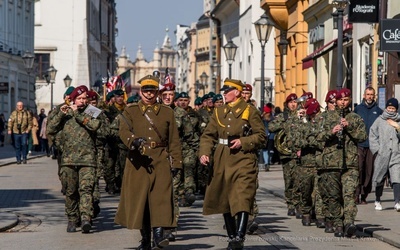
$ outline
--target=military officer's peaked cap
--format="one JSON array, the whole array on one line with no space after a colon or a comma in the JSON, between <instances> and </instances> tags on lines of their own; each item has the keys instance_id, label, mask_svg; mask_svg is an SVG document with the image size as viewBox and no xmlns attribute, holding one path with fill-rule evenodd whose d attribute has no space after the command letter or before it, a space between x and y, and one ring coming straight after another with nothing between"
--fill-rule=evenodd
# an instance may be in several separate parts
<instances>
[{"instance_id":1,"label":"military officer's peaked cap","mask_svg":"<svg viewBox=\"0 0 400 250\"><path fill-rule=\"evenodd\" d=\"M227 77L224 81L224 85L223 86L220 90L221 91L225 91L232 88L236 89L240 91L243 91L243 89L245 86L240 80L232 79L228 79Z\"/></svg>"},{"instance_id":2,"label":"military officer's peaked cap","mask_svg":"<svg viewBox=\"0 0 400 250\"><path fill-rule=\"evenodd\" d=\"M140 85L142 90L151 89L158 89L159 87L159 78L156 77L151 75L147 75L139 80L138 82Z\"/></svg>"},{"instance_id":3,"label":"military officer's peaked cap","mask_svg":"<svg viewBox=\"0 0 400 250\"><path fill-rule=\"evenodd\" d=\"M114 95L116 96L120 96L124 95L124 91L121 89L118 89L114 90Z\"/></svg>"}]
</instances>

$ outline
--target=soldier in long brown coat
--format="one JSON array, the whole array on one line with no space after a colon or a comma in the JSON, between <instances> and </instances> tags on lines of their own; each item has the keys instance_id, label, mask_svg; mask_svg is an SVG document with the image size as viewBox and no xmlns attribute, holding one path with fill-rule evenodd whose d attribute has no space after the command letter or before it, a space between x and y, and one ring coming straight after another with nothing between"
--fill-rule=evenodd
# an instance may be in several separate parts
<instances>
[{"instance_id":1,"label":"soldier in long brown coat","mask_svg":"<svg viewBox=\"0 0 400 250\"><path fill-rule=\"evenodd\" d=\"M182 167L182 160L179 136L174 116L174 112L171 108L156 102L159 86L159 78L149 75L139 80L141 87L140 93L141 101L126 108L120 118L119 136L129 150L124 173L120 201L114 222L130 229L140 229L142 237L141 245L136 249L151 249L151 228L153 228L153 240L154 247L163 247L168 245L169 241L163 235L163 228L175 228L177 225L174 212L172 185L172 178Z\"/></svg>"},{"instance_id":2,"label":"soldier in long brown coat","mask_svg":"<svg viewBox=\"0 0 400 250\"><path fill-rule=\"evenodd\" d=\"M265 142L266 135L260 112L252 105L245 102L241 95L244 85L241 81L232 79L226 79L221 90L224 94L226 103L223 107L218 107L214 112L208 125L201 137L199 153L201 164L205 165L209 164L210 155L215 144L217 144L214 154L214 162L211 180L207 187L204 201L203 210L203 215L218 214L223 214L229 239L228 249L242 249L244 244L246 230L249 214L253 206L254 197L256 190L257 166L257 151ZM237 216L237 225L235 225L235 216Z\"/></svg>"}]
</instances>

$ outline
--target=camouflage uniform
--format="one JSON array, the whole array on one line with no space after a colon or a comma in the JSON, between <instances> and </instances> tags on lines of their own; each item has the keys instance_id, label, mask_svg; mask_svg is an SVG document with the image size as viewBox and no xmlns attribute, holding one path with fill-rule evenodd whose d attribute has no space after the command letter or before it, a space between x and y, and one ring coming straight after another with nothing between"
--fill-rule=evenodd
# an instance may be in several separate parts
<instances>
[{"instance_id":1,"label":"camouflage uniform","mask_svg":"<svg viewBox=\"0 0 400 250\"><path fill-rule=\"evenodd\" d=\"M97 136L97 131L101 125L101 121L93 118L79 110L73 111L69 109L67 114L59 112L50 119L47 125L48 134L52 136L59 134L60 141L60 145L62 149L61 166L61 179L66 188L66 214L68 217L68 221L77 223L80 219L83 221L90 221L93 215L93 192L95 179L96 175L95 170L97 166L96 157L96 149L95 140Z\"/></svg>"},{"instance_id":2,"label":"camouflage uniform","mask_svg":"<svg viewBox=\"0 0 400 250\"><path fill-rule=\"evenodd\" d=\"M207 186L208 182L208 168L199 164L197 167L197 176L198 186L201 193L205 194L205 187ZM197 111L197 113L200 118L200 126L199 128L200 132L200 136L202 135L209 122L211 118L211 116L205 106ZM210 157L210 162L212 166L213 159L212 158L213 154L211 154Z\"/></svg>"},{"instance_id":3,"label":"camouflage uniform","mask_svg":"<svg viewBox=\"0 0 400 250\"><path fill-rule=\"evenodd\" d=\"M179 107L175 107L174 112L182 147L183 165L183 173L180 177L178 175L174 177L174 187L175 195L179 197L180 202L180 206L187 206L192 204L187 203L186 199L189 195L193 195L196 189L196 185L194 179L194 173L196 162L195 146L198 146L199 138L196 139L193 126L190 118L187 112L183 109Z\"/></svg>"},{"instance_id":4,"label":"camouflage uniform","mask_svg":"<svg viewBox=\"0 0 400 250\"><path fill-rule=\"evenodd\" d=\"M126 156L126 152L123 148L122 144L120 140L116 140L110 139L107 144L106 160L104 172L104 178L107 184L107 189L109 193L118 192L121 186L123 170L125 163ZM112 125L117 116L123 112L125 106L120 106L115 103L105 110L105 113L108 118L111 125L111 131L114 128L118 130L118 124Z\"/></svg>"},{"instance_id":5,"label":"camouflage uniform","mask_svg":"<svg viewBox=\"0 0 400 250\"><path fill-rule=\"evenodd\" d=\"M339 124L340 118L340 111L337 106L334 111L328 112L322 126L323 131L317 136L317 140L324 145L322 153L322 157L317 157L318 171L320 175L319 188L324 204L327 208L326 221L332 223L336 227L343 227L343 225L353 224L357 213L357 207L355 203L355 193L358 183L358 159L357 144L365 140L367 136L365 125L360 116L347 109L344 110L345 118L350 124L342 130L345 138L344 143L344 150L337 148L338 142L338 138L336 134L332 134L333 127ZM345 153L345 167L343 164L343 153Z\"/></svg>"},{"instance_id":6,"label":"camouflage uniform","mask_svg":"<svg viewBox=\"0 0 400 250\"><path fill-rule=\"evenodd\" d=\"M291 150L294 152L301 150L300 162L298 170L298 185L301 192L300 199L299 208L302 214L306 216L311 214L314 209L317 220L325 220L325 211L322 200L318 190L318 178L316 162L316 155L320 155L322 150L321 147L321 143L316 142L316 136L321 132L321 128L323 116L317 115L314 119L306 121L306 123L300 122L298 129L294 130L293 147Z\"/></svg>"},{"instance_id":7,"label":"camouflage uniform","mask_svg":"<svg viewBox=\"0 0 400 250\"><path fill-rule=\"evenodd\" d=\"M283 173L285 185L285 194L287 206L289 210L294 210L299 204L300 197L300 193L299 188L295 185L296 181L297 173L297 157L295 153L290 154L292 155L280 155L283 167ZM289 132L294 132L297 122L298 124L297 110L290 112L286 111L276 116L275 119L268 124L268 130L273 133L276 133L282 129L284 130L286 135L285 139L288 146L291 147L292 143L289 139L291 137Z\"/></svg>"}]
</instances>

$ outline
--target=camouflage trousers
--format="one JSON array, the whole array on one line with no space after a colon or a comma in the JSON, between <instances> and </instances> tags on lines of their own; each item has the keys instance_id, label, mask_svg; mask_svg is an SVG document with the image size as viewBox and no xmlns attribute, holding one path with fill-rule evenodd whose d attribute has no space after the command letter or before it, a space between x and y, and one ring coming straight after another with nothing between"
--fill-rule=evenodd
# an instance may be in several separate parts
<instances>
[{"instance_id":1,"label":"camouflage trousers","mask_svg":"<svg viewBox=\"0 0 400 250\"><path fill-rule=\"evenodd\" d=\"M100 197L99 182L100 178L103 174L104 166L104 160L105 152L104 147L100 147L102 148L97 148L97 161L96 176L94 186L94 190L93 195L94 201L100 201Z\"/></svg>"},{"instance_id":2,"label":"camouflage trousers","mask_svg":"<svg viewBox=\"0 0 400 250\"><path fill-rule=\"evenodd\" d=\"M283 173L285 189L285 196L288 209L294 209L299 205L300 199L300 192L296 179L298 175L297 172L299 167L297 164L295 159L291 159L293 160L286 161L283 165Z\"/></svg>"},{"instance_id":3,"label":"camouflage trousers","mask_svg":"<svg viewBox=\"0 0 400 250\"><path fill-rule=\"evenodd\" d=\"M197 158L194 151L192 150L184 150L182 151L183 159L183 175L181 176L181 180L178 187L177 187L179 195L182 197L186 194L194 194L196 189L195 176L195 169Z\"/></svg>"},{"instance_id":4,"label":"camouflage trousers","mask_svg":"<svg viewBox=\"0 0 400 250\"><path fill-rule=\"evenodd\" d=\"M342 226L347 224L354 223L354 221L358 211L355 201L355 194L358 183L359 174L358 169L350 168L342 171L338 170L320 170L319 173L320 177L318 185L323 202L327 209L326 212L326 221L332 221L335 227Z\"/></svg>"},{"instance_id":5,"label":"camouflage trousers","mask_svg":"<svg viewBox=\"0 0 400 250\"><path fill-rule=\"evenodd\" d=\"M298 176L298 180L300 192L300 199L299 208L302 214L309 214L313 209L315 212L317 219L325 219L325 213L326 209L324 207L323 202L318 189L318 182L319 176L318 176L316 168L310 167L299 167Z\"/></svg>"},{"instance_id":6,"label":"camouflage trousers","mask_svg":"<svg viewBox=\"0 0 400 250\"><path fill-rule=\"evenodd\" d=\"M180 170L175 177L172 178L173 182L173 190L174 208L174 213L176 220L177 222L180 214L179 203L180 194L179 196L179 187L181 184L182 173Z\"/></svg>"},{"instance_id":7,"label":"camouflage trousers","mask_svg":"<svg viewBox=\"0 0 400 250\"><path fill-rule=\"evenodd\" d=\"M69 221L73 221L75 222L79 221L79 217L82 220L90 220L93 215L93 192L96 173L96 168L92 167L78 166L63 166L61 169L61 180L66 189L65 202L65 210Z\"/></svg>"},{"instance_id":8,"label":"camouflage trousers","mask_svg":"<svg viewBox=\"0 0 400 250\"><path fill-rule=\"evenodd\" d=\"M114 184L119 188L121 187L123 176L124 169L127 155L127 150L122 149L118 147L115 145L112 149L108 148L108 157L106 157L105 163L104 174L104 178L107 184L110 185Z\"/></svg>"}]
</instances>

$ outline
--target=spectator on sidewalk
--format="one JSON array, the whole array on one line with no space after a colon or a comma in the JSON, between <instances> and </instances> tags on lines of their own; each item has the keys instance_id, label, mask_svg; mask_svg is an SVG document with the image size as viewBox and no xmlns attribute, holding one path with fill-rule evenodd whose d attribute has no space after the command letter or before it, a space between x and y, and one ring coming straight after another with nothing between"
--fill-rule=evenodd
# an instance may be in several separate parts
<instances>
[{"instance_id":1,"label":"spectator on sidewalk","mask_svg":"<svg viewBox=\"0 0 400 250\"><path fill-rule=\"evenodd\" d=\"M29 134L28 141L28 155L32 155L32 151L37 151L36 148L39 144L38 136L39 126L38 121L37 114L33 114L32 111L29 111L30 114L32 118L32 128Z\"/></svg>"},{"instance_id":2,"label":"spectator on sidewalk","mask_svg":"<svg viewBox=\"0 0 400 250\"><path fill-rule=\"evenodd\" d=\"M3 147L4 147L5 136L6 124L5 118L3 113L1 113L0 116L0 146Z\"/></svg>"},{"instance_id":3,"label":"spectator on sidewalk","mask_svg":"<svg viewBox=\"0 0 400 250\"><path fill-rule=\"evenodd\" d=\"M16 105L16 109L12 112L8 121L8 134L10 135L12 134L14 139L15 147L16 154L17 164L21 164L21 159L24 164L28 163L27 162L27 145L28 135L32 128L32 119L30 113L26 110L24 110L24 105L22 101L18 101Z\"/></svg>"},{"instance_id":4,"label":"spectator on sidewalk","mask_svg":"<svg viewBox=\"0 0 400 250\"><path fill-rule=\"evenodd\" d=\"M382 210L381 200L380 199L383 193L384 181L387 174L389 171L393 190L395 204L394 208L400 213L400 149L399 145L400 133L400 116L398 112L398 100L395 98L391 98L386 103L386 107L382 114L378 117L370 128L369 141L372 154L377 154L374 164L375 168L373 179L373 185L376 189L375 193L376 197L375 202L375 210Z\"/></svg>"},{"instance_id":5,"label":"spectator on sidewalk","mask_svg":"<svg viewBox=\"0 0 400 250\"><path fill-rule=\"evenodd\" d=\"M42 128L42 124L44 119L45 118L47 117L45 113L45 109L42 108L40 111L40 115L39 113L38 118L39 129L37 135L39 139L39 146L37 150L43 152L45 151L45 147L42 146L42 141L40 139L40 133Z\"/></svg>"},{"instance_id":6,"label":"spectator on sidewalk","mask_svg":"<svg viewBox=\"0 0 400 250\"><path fill-rule=\"evenodd\" d=\"M39 136L40 138L41 152L46 152L47 157L50 157L50 153L49 144L47 136L47 128L46 130L47 122L47 115L42 121L41 128Z\"/></svg>"},{"instance_id":7,"label":"spectator on sidewalk","mask_svg":"<svg viewBox=\"0 0 400 250\"><path fill-rule=\"evenodd\" d=\"M356 204L367 204L366 198L372 189L372 180L374 165L374 157L369 147L369 140L367 140L358 144L359 175L359 184L356 191ZM375 120L382 114L382 110L378 106L375 100L375 89L371 87L367 87L364 92L363 99L361 103L355 107L354 112L361 116L365 124L366 128L367 134L369 134L370 129Z\"/></svg>"}]
</instances>

